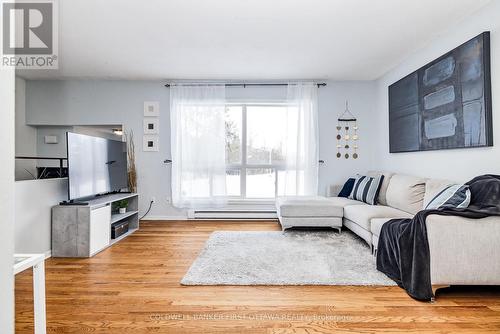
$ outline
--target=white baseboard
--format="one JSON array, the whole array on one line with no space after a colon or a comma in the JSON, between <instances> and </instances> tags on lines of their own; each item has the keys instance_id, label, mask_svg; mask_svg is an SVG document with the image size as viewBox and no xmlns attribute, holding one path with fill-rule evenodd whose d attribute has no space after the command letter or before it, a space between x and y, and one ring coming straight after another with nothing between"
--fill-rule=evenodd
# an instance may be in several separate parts
<instances>
[{"instance_id":1,"label":"white baseboard","mask_svg":"<svg viewBox=\"0 0 500 334\"><path fill-rule=\"evenodd\" d=\"M254 217L256 216L248 217L234 217L227 218L214 216L212 217L194 218L190 218L183 216L148 216L142 219L144 221L182 221L217 220L240 220L244 221L275 220L277 221L277 216L261 217Z\"/></svg>"},{"instance_id":2,"label":"white baseboard","mask_svg":"<svg viewBox=\"0 0 500 334\"><path fill-rule=\"evenodd\" d=\"M187 216L159 216L149 215L140 220L188 220Z\"/></svg>"},{"instance_id":3,"label":"white baseboard","mask_svg":"<svg viewBox=\"0 0 500 334\"><path fill-rule=\"evenodd\" d=\"M275 212L211 212L204 211L200 212L196 212L193 219L202 220L209 220L213 219L224 220L262 220L277 219L277 216Z\"/></svg>"},{"instance_id":4,"label":"white baseboard","mask_svg":"<svg viewBox=\"0 0 500 334\"><path fill-rule=\"evenodd\" d=\"M45 259L47 259L51 257L51 250L49 250L44 253L45 255Z\"/></svg>"}]
</instances>

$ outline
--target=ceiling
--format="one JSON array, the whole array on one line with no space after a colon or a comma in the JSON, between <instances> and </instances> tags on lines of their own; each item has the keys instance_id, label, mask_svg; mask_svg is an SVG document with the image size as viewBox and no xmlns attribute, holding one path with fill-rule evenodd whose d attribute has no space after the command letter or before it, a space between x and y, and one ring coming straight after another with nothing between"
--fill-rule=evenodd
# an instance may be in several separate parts
<instances>
[{"instance_id":1,"label":"ceiling","mask_svg":"<svg viewBox=\"0 0 500 334\"><path fill-rule=\"evenodd\" d=\"M418 49L424 46L444 31L487 4L489 0L238 0L72 0L59 2L60 21L59 26L60 63L59 70L34 71L19 71L20 75L27 78L70 78L157 79L229 79L262 80L295 79L367 80L378 78Z\"/></svg>"}]
</instances>

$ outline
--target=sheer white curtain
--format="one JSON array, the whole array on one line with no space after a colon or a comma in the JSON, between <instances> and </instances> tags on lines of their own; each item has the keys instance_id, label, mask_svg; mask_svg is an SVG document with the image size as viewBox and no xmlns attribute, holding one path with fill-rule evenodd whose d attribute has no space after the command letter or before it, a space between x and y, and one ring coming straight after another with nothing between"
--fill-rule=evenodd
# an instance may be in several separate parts
<instances>
[{"instance_id":1,"label":"sheer white curtain","mask_svg":"<svg viewBox=\"0 0 500 334\"><path fill-rule=\"evenodd\" d=\"M226 200L225 134L225 85L205 85L201 86L187 85L173 85L170 90L171 144L172 161L172 201L175 206L186 208L213 207L223 205Z\"/></svg>"},{"instance_id":2,"label":"sheer white curtain","mask_svg":"<svg viewBox=\"0 0 500 334\"><path fill-rule=\"evenodd\" d=\"M316 83L302 82L289 83L287 91L287 124L285 146L286 167L285 167L283 184L284 193L279 195L317 195L318 187L318 168L319 150L318 127L318 108L317 87Z\"/></svg>"}]
</instances>

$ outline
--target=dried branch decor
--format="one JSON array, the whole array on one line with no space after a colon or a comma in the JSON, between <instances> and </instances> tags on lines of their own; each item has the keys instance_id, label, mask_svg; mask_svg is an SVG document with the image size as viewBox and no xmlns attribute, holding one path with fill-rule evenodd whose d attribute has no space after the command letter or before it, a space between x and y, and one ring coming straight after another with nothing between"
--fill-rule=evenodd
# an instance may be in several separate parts
<instances>
[{"instance_id":1,"label":"dried branch decor","mask_svg":"<svg viewBox=\"0 0 500 334\"><path fill-rule=\"evenodd\" d=\"M135 150L134 137L133 130L128 131L126 134L127 149L128 163L128 187L130 192L135 193L137 192L137 173L135 163Z\"/></svg>"}]
</instances>

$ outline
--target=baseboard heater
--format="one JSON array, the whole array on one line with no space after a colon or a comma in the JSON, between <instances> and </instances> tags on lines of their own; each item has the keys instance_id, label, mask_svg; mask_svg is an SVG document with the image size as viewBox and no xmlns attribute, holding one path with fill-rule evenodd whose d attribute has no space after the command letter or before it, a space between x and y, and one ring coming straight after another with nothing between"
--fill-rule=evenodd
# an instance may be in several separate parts
<instances>
[{"instance_id":1,"label":"baseboard heater","mask_svg":"<svg viewBox=\"0 0 500 334\"><path fill-rule=\"evenodd\" d=\"M193 219L206 219L215 220L220 219L229 220L262 220L277 219L277 215L275 210L221 210L214 209L210 210L191 210L188 215L188 218Z\"/></svg>"}]
</instances>

